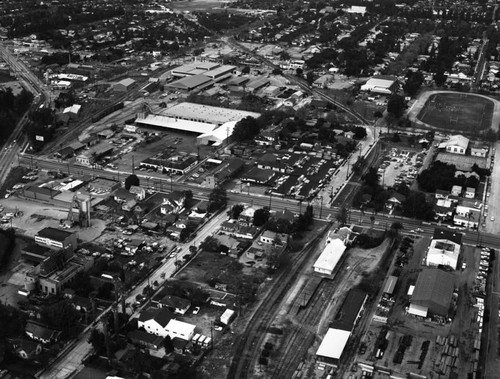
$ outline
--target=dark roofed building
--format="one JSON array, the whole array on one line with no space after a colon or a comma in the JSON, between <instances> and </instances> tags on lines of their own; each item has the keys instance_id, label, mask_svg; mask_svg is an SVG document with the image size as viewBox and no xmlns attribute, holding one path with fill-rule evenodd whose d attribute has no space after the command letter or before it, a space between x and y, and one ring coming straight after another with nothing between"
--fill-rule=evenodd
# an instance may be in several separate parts
<instances>
[{"instance_id":1,"label":"dark roofed building","mask_svg":"<svg viewBox=\"0 0 500 379\"><path fill-rule=\"evenodd\" d=\"M463 234L455 231L442 228L435 228L433 236L433 239L443 239L451 241L460 245L462 244L462 240Z\"/></svg>"},{"instance_id":2,"label":"dark roofed building","mask_svg":"<svg viewBox=\"0 0 500 379\"><path fill-rule=\"evenodd\" d=\"M45 201L49 201L57 195L61 193L60 191L51 188L45 187L40 187L36 185L31 185L24 187L23 192L24 197L36 200Z\"/></svg>"},{"instance_id":3,"label":"dark roofed building","mask_svg":"<svg viewBox=\"0 0 500 379\"><path fill-rule=\"evenodd\" d=\"M51 255L54 251L47 247L31 243L27 245L21 249L21 254L24 258L34 262L40 263L44 261L47 257Z\"/></svg>"},{"instance_id":4,"label":"dark roofed building","mask_svg":"<svg viewBox=\"0 0 500 379\"><path fill-rule=\"evenodd\" d=\"M175 313L181 314L185 314L191 306L191 302L189 300L175 296L171 295L167 295L157 302L159 307L165 307Z\"/></svg>"},{"instance_id":5,"label":"dark roofed building","mask_svg":"<svg viewBox=\"0 0 500 379\"><path fill-rule=\"evenodd\" d=\"M351 289L347 295L343 303L341 308L337 314L334 320L330 323L330 328L343 330L351 332L354 328L357 322L360 317L367 299L368 295L361 290L357 289Z\"/></svg>"},{"instance_id":6,"label":"dark roofed building","mask_svg":"<svg viewBox=\"0 0 500 379\"><path fill-rule=\"evenodd\" d=\"M164 308L149 308L142 311L138 319L138 323L145 323L150 320L153 320L164 329L173 317L173 315L168 309Z\"/></svg>"},{"instance_id":7,"label":"dark roofed building","mask_svg":"<svg viewBox=\"0 0 500 379\"><path fill-rule=\"evenodd\" d=\"M35 242L40 245L47 246L52 248L74 250L77 246L77 238L75 232L71 232L64 230L50 227L46 227L38 232L35 236Z\"/></svg>"},{"instance_id":8,"label":"dark roofed building","mask_svg":"<svg viewBox=\"0 0 500 379\"><path fill-rule=\"evenodd\" d=\"M163 337L152 334L139 330L134 330L127 334L128 339L133 343L150 349L157 350L163 345L164 339Z\"/></svg>"},{"instance_id":9,"label":"dark roofed building","mask_svg":"<svg viewBox=\"0 0 500 379\"><path fill-rule=\"evenodd\" d=\"M450 273L437 269L424 269L419 275L411 299L409 313L425 317L430 313L442 316L447 316L454 289L454 276Z\"/></svg>"},{"instance_id":10,"label":"dark roofed building","mask_svg":"<svg viewBox=\"0 0 500 379\"><path fill-rule=\"evenodd\" d=\"M55 330L48 327L44 325L37 323L33 321L28 321L25 328L25 332L28 336L34 340L41 342L45 344L57 342L61 334L61 331Z\"/></svg>"}]
</instances>

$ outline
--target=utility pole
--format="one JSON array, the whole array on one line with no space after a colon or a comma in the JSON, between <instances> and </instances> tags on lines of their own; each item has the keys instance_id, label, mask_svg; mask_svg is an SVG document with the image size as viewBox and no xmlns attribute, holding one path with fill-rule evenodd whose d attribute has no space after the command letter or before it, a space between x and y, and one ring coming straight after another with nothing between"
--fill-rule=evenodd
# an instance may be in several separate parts
<instances>
[{"instance_id":1,"label":"utility pole","mask_svg":"<svg viewBox=\"0 0 500 379\"><path fill-rule=\"evenodd\" d=\"M131 169L133 175L135 172L135 166L134 155L132 155L132 167Z\"/></svg>"},{"instance_id":2,"label":"utility pole","mask_svg":"<svg viewBox=\"0 0 500 379\"><path fill-rule=\"evenodd\" d=\"M346 162L347 160L347 168L346 177L346 181L348 180L349 176L349 161L347 158Z\"/></svg>"}]
</instances>

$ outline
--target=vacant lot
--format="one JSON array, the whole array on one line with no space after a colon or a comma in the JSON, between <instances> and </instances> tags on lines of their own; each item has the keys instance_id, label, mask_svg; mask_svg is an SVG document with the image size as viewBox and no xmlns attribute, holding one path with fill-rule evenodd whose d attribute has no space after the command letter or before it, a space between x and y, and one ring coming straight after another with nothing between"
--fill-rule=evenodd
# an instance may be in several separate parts
<instances>
[{"instance_id":1,"label":"vacant lot","mask_svg":"<svg viewBox=\"0 0 500 379\"><path fill-rule=\"evenodd\" d=\"M468 132L475 130L483 130L491 127L492 116L494 105L493 101L481 96L461 93L438 93L430 96L416 118L421 121L432 126L444 129L460 130Z\"/></svg>"}]
</instances>

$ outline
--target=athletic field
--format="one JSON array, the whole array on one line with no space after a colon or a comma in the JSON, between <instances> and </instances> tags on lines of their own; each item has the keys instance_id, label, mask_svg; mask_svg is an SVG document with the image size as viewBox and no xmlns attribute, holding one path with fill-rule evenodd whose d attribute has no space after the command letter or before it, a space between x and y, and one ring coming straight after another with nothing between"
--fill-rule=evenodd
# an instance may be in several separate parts
<instances>
[{"instance_id":1,"label":"athletic field","mask_svg":"<svg viewBox=\"0 0 500 379\"><path fill-rule=\"evenodd\" d=\"M417 119L425 123L438 128L464 131L483 130L491 127L492 117L494 106L493 101L481 96L471 94L459 93L438 93L430 96L417 116Z\"/></svg>"}]
</instances>

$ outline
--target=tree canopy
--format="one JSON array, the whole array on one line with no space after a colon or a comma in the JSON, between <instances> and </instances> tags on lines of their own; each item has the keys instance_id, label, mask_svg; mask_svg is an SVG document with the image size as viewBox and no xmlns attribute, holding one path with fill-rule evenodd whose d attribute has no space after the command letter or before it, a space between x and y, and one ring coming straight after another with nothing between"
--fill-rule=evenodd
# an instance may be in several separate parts
<instances>
[{"instance_id":1,"label":"tree canopy","mask_svg":"<svg viewBox=\"0 0 500 379\"><path fill-rule=\"evenodd\" d=\"M134 174L130 174L125 180L125 188L126 190L130 190L131 186L138 186L140 185L140 181L138 176Z\"/></svg>"},{"instance_id":2,"label":"tree canopy","mask_svg":"<svg viewBox=\"0 0 500 379\"><path fill-rule=\"evenodd\" d=\"M387 112L393 116L397 118L402 117L403 113L406 108L406 103L403 97L399 95L396 94L391 96L388 102L387 107Z\"/></svg>"}]
</instances>

